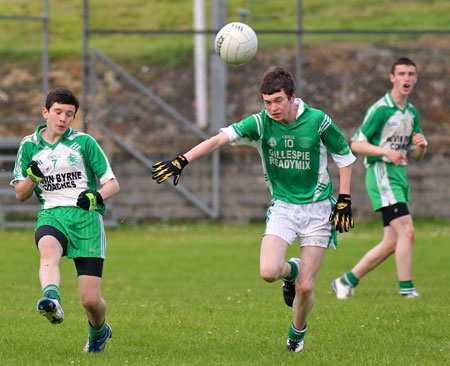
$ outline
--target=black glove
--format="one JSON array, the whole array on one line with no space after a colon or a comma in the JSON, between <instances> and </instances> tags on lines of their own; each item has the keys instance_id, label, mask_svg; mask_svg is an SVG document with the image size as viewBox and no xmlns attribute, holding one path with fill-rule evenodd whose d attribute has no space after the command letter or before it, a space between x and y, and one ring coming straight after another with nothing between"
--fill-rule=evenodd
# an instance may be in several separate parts
<instances>
[{"instance_id":1,"label":"black glove","mask_svg":"<svg viewBox=\"0 0 450 366\"><path fill-rule=\"evenodd\" d=\"M157 183L161 183L170 177L174 176L173 184L176 186L180 178L183 168L188 164L188 160L182 155L178 155L177 157L171 160L164 161L153 164L152 179L157 180Z\"/></svg>"},{"instance_id":2,"label":"black glove","mask_svg":"<svg viewBox=\"0 0 450 366\"><path fill-rule=\"evenodd\" d=\"M347 194L339 194L338 199L336 204L333 208L330 215L329 220L332 223L334 219L334 227L336 231L343 232L343 231L348 232L350 228L354 228L354 221L351 208L351 196Z\"/></svg>"},{"instance_id":3,"label":"black glove","mask_svg":"<svg viewBox=\"0 0 450 366\"><path fill-rule=\"evenodd\" d=\"M44 175L38 166L37 162L33 160L28 164L27 169L26 171L31 180L35 183L37 183L41 182L44 177Z\"/></svg>"},{"instance_id":4,"label":"black glove","mask_svg":"<svg viewBox=\"0 0 450 366\"><path fill-rule=\"evenodd\" d=\"M103 199L100 193L96 191L92 190L85 190L79 194L78 199L76 204L79 208L80 207L86 211L90 211L96 208L97 205L103 204Z\"/></svg>"}]
</instances>

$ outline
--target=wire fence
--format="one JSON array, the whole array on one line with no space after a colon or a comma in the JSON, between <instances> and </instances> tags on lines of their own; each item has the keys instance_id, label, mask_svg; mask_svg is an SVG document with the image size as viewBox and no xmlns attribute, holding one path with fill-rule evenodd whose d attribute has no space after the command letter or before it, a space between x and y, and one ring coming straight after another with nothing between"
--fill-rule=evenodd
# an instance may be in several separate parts
<instances>
[{"instance_id":1,"label":"wire fence","mask_svg":"<svg viewBox=\"0 0 450 366\"><path fill-rule=\"evenodd\" d=\"M433 159L447 159L450 155L449 146L450 116L450 31L422 30L267 30L255 28L260 44L256 57L247 64L237 67L225 66L225 94L223 115L215 112L216 101L208 100L208 127L203 130L205 136L217 133L218 120L220 128L263 109L259 92L259 83L265 71L275 65L282 65L294 74L301 65L300 95L309 106L325 110L349 139L360 124L367 108L384 94L390 87L388 76L392 62L398 57L405 56L412 58L418 66L419 81L410 99L419 111L424 132L430 142L429 152L426 158L433 167ZM196 115L195 80L193 61L193 36L200 33L206 35L210 46L217 29L201 31L168 29L160 30L120 29L99 29L92 23L85 33L85 47L88 56L83 67L83 85L80 72L67 72L68 67L63 60L55 62L52 77L53 86L63 85L84 91L82 107L95 106L95 121L99 121L118 138L151 161L159 161L185 151L203 139L193 135L190 128L174 124L174 117L159 105L147 99L143 94L124 79L123 74L104 64L97 64L94 78L95 92L89 95L88 77L92 72L92 64L89 56L96 47L136 80L186 119L194 123ZM199 210L167 191L168 185L164 187L149 183L148 169L143 169L127 152L109 144L105 139L104 143L114 158L113 163L125 178L120 183L128 193L126 199L118 198L115 205L120 208L120 216L138 220L152 218L180 219L204 217L204 210ZM268 200L257 155L237 149L235 154L225 150L220 160L221 192L221 217L232 220L244 216L247 220L263 217ZM0 136L22 136L34 130L36 120L42 105L42 91L39 86L45 74L40 59L27 62L22 60L19 68L3 69L0 87L0 117L5 123L0 123ZM211 164L213 159L208 157L203 164L192 164L182 178L194 192L202 197L207 206L213 206ZM416 208L423 214L450 217L438 196L427 199L427 204ZM432 173L425 177L425 172L413 171L415 190L425 192L431 185L427 179L437 179ZM356 185L355 196L362 213L371 211L363 185ZM215 70L209 62L207 74L209 80L208 91L211 96L214 86ZM87 124L88 132L107 136L106 130L98 130ZM208 47L208 59L216 57L213 48ZM149 44L149 50L141 49L132 45ZM357 181L363 181L362 171L356 170ZM296 47L301 36L301 59ZM92 117L92 111L86 111L87 122ZM118 50L117 45L125 43L129 46ZM247 167L244 173L237 168L243 164ZM445 191L442 187L434 187L432 191ZM17 19L3 19L8 23Z\"/></svg>"}]
</instances>

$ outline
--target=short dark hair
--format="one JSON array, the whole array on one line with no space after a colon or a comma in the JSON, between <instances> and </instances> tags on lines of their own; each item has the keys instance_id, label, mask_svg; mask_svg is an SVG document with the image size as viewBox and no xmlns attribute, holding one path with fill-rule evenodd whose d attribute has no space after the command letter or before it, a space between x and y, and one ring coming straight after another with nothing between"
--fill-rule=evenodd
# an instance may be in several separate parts
<instances>
[{"instance_id":1,"label":"short dark hair","mask_svg":"<svg viewBox=\"0 0 450 366\"><path fill-rule=\"evenodd\" d=\"M79 102L77 98L74 93L70 90L62 87L58 87L49 91L47 95L45 107L48 111L54 103L58 103L71 105L75 106L75 115L79 107Z\"/></svg>"},{"instance_id":2,"label":"short dark hair","mask_svg":"<svg viewBox=\"0 0 450 366\"><path fill-rule=\"evenodd\" d=\"M289 99L290 99L295 91L295 86L292 75L282 67L278 66L273 69L265 73L260 88L260 93L263 94L270 95L284 90Z\"/></svg>"},{"instance_id":3,"label":"short dark hair","mask_svg":"<svg viewBox=\"0 0 450 366\"><path fill-rule=\"evenodd\" d=\"M394 75L395 71L395 67L398 65L408 65L416 67L416 71L417 69L417 67L415 63L410 59L406 57L402 57L397 60L396 60L392 66L391 70L391 74Z\"/></svg>"}]
</instances>

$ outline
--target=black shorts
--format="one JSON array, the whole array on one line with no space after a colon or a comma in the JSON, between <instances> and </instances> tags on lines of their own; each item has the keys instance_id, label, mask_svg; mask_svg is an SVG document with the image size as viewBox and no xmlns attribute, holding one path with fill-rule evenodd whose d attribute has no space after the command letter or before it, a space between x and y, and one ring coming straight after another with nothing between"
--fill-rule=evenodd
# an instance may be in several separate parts
<instances>
[{"instance_id":1,"label":"black shorts","mask_svg":"<svg viewBox=\"0 0 450 366\"><path fill-rule=\"evenodd\" d=\"M87 275L91 276L102 277L103 265L104 259L98 258L78 257L80 258L74 258L74 262L76 267L77 273L78 276L83 275ZM49 225L43 225L38 228L35 233L35 241L37 246L42 237L48 235L52 236L57 239L61 246L63 250L63 256L67 255L67 249L68 241L65 235L59 230Z\"/></svg>"},{"instance_id":2,"label":"black shorts","mask_svg":"<svg viewBox=\"0 0 450 366\"><path fill-rule=\"evenodd\" d=\"M378 210L376 210L382 212L383 225L384 227L389 226L391 221L400 217L405 216L410 214L407 206L406 203L401 202L388 206L384 207Z\"/></svg>"}]
</instances>

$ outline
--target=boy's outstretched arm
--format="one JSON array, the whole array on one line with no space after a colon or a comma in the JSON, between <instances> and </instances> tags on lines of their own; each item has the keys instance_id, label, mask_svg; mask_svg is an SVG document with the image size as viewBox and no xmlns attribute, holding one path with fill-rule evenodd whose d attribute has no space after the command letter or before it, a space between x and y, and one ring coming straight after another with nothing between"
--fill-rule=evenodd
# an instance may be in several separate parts
<instances>
[{"instance_id":1,"label":"boy's outstretched arm","mask_svg":"<svg viewBox=\"0 0 450 366\"><path fill-rule=\"evenodd\" d=\"M152 177L157 183L161 183L171 177L174 176L173 184L177 185L181 175L182 171L187 164L198 158L213 152L229 142L229 137L223 132L220 133L200 143L183 155L179 155L171 160L163 161L153 164Z\"/></svg>"}]
</instances>

